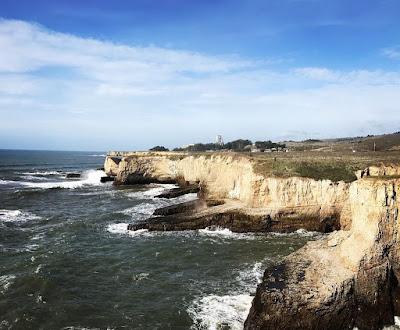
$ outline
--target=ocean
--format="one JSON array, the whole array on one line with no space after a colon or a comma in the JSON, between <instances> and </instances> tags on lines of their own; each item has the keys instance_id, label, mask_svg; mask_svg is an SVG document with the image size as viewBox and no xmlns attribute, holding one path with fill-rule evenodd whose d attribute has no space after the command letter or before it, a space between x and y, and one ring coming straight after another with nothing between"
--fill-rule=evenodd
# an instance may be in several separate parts
<instances>
[{"instance_id":1,"label":"ocean","mask_svg":"<svg viewBox=\"0 0 400 330\"><path fill-rule=\"evenodd\" d=\"M292 234L237 234L223 228L180 232L127 232L126 224L145 219L157 208L197 198L192 194L169 200L154 198L157 194L172 187L168 185L115 186L110 183L100 184L105 154L97 152L25 151L0 150L0 329L241 329L251 304L252 297L266 267L275 264L316 236L303 231ZM81 173L81 178L66 179L66 173Z\"/></svg>"}]
</instances>

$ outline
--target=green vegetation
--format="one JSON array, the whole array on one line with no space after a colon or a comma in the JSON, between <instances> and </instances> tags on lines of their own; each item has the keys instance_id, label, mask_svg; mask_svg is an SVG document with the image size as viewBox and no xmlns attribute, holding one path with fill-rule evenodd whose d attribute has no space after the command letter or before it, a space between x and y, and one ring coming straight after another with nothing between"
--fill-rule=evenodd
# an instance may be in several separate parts
<instances>
[{"instance_id":1,"label":"green vegetation","mask_svg":"<svg viewBox=\"0 0 400 330\"><path fill-rule=\"evenodd\" d=\"M169 149L164 147L165 146L156 146L148 150L151 151L158 151L156 152L161 151L169 151Z\"/></svg>"},{"instance_id":2,"label":"green vegetation","mask_svg":"<svg viewBox=\"0 0 400 330\"><path fill-rule=\"evenodd\" d=\"M295 176L312 178L317 180L328 179L336 182L341 181L350 182L356 180L355 172L366 168L373 165L386 164L395 164L400 165L400 152L366 152L362 153L342 152L314 152L293 152L277 154L273 155L269 154L262 154L251 156L254 161L254 171L265 176L280 177L288 177Z\"/></svg>"},{"instance_id":3,"label":"green vegetation","mask_svg":"<svg viewBox=\"0 0 400 330\"><path fill-rule=\"evenodd\" d=\"M214 151L227 150L239 152L246 151L246 149L253 145L252 141L247 139L240 139L228 142L223 145L221 145L214 143L198 143L188 146L184 148L174 148L173 151L201 152L208 151ZM266 149L279 148L284 148L286 144L275 143L268 141L259 141L255 142L256 149L257 148L263 151Z\"/></svg>"},{"instance_id":4,"label":"green vegetation","mask_svg":"<svg viewBox=\"0 0 400 330\"><path fill-rule=\"evenodd\" d=\"M260 151L263 151L267 149L271 149L276 148L276 149L281 148L285 148L286 146L285 144L279 143L274 143L269 140L270 141L256 141L255 144L256 148L260 149Z\"/></svg>"},{"instance_id":5,"label":"green vegetation","mask_svg":"<svg viewBox=\"0 0 400 330\"><path fill-rule=\"evenodd\" d=\"M252 141L251 140L243 139L239 139L227 143L224 145L224 149L232 150L237 151L242 151L244 150L246 146L250 146L252 145Z\"/></svg>"}]
</instances>

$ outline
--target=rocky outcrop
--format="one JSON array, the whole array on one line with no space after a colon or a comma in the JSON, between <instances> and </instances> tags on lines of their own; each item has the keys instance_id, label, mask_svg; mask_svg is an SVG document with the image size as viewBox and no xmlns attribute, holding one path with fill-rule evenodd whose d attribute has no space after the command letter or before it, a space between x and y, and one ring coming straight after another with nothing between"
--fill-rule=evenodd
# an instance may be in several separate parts
<instances>
[{"instance_id":1,"label":"rocky outcrop","mask_svg":"<svg viewBox=\"0 0 400 330\"><path fill-rule=\"evenodd\" d=\"M186 184L181 187L174 188L167 191L156 196L158 198L168 198L166 199L174 198L188 194L193 193L197 193L201 190L200 189L199 185L195 184L190 184L186 185Z\"/></svg>"},{"instance_id":2,"label":"rocky outcrop","mask_svg":"<svg viewBox=\"0 0 400 330\"><path fill-rule=\"evenodd\" d=\"M161 182L173 182L198 183L203 196L208 199L227 199L241 201L246 207L257 208L267 208L273 212L281 211L286 214L307 215L313 213L321 219L334 215L344 215L340 220L345 227L349 219L342 210L346 205L349 184L342 182L333 182L329 180L315 180L307 178L294 177L284 178L265 177L255 172L252 161L245 157L235 155L185 156L180 154L173 156L165 156L149 154L125 154L118 163L114 162L115 156L107 157L105 164L105 170L108 175L116 174L116 184L127 184Z\"/></svg>"},{"instance_id":3,"label":"rocky outcrop","mask_svg":"<svg viewBox=\"0 0 400 330\"><path fill-rule=\"evenodd\" d=\"M160 208L155 211L152 217L141 222L136 222L128 226L128 230L133 230L146 229L152 231L159 231L188 230L201 229L214 226L227 228L234 232L255 232L262 233L273 232L288 233L293 232L301 228L307 230L327 233L340 228L339 219L334 215L320 219L316 212L308 215L287 214L283 212L273 212L267 209L259 209L247 208L243 204L232 201L206 200L198 199L200 200L191 201Z\"/></svg>"},{"instance_id":4,"label":"rocky outcrop","mask_svg":"<svg viewBox=\"0 0 400 330\"><path fill-rule=\"evenodd\" d=\"M365 170L360 170L356 171L356 175L358 179L368 177L399 177L400 175L400 166L396 165L388 165L382 164L378 166L370 166L364 169Z\"/></svg>"},{"instance_id":5,"label":"rocky outcrop","mask_svg":"<svg viewBox=\"0 0 400 330\"><path fill-rule=\"evenodd\" d=\"M349 198L352 221L350 231L337 231L318 241L310 242L304 247L286 258L281 264L266 271L262 282L258 287L251 310L245 324L245 329L344 329L356 327L360 329L380 329L384 325L393 323L394 315L399 313L398 306L399 251L398 212L399 206L400 180L376 181L360 180L351 184Z\"/></svg>"},{"instance_id":6,"label":"rocky outcrop","mask_svg":"<svg viewBox=\"0 0 400 330\"><path fill-rule=\"evenodd\" d=\"M120 157L112 156L107 156L105 160L104 169L104 170L108 176L117 176L117 175L119 172L119 164L121 160L121 158Z\"/></svg>"}]
</instances>

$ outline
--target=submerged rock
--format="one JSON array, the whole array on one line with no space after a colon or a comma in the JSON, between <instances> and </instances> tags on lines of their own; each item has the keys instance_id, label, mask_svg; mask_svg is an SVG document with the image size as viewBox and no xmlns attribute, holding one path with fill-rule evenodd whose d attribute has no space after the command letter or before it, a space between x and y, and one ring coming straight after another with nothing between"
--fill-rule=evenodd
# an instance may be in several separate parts
<instances>
[{"instance_id":1,"label":"submerged rock","mask_svg":"<svg viewBox=\"0 0 400 330\"><path fill-rule=\"evenodd\" d=\"M66 176L66 178L80 178L81 176L81 174L79 173L67 173Z\"/></svg>"},{"instance_id":2,"label":"submerged rock","mask_svg":"<svg viewBox=\"0 0 400 330\"><path fill-rule=\"evenodd\" d=\"M102 183L109 182L113 182L115 179L115 177L111 176L103 176L100 178L100 182Z\"/></svg>"}]
</instances>

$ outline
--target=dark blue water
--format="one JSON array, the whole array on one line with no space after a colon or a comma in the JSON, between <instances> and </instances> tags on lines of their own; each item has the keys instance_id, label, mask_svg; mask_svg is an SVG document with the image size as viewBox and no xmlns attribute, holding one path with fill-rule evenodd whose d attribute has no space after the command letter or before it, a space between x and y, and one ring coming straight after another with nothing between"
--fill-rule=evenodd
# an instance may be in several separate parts
<instances>
[{"instance_id":1,"label":"dark blue water","mask_svg":"<svg viewBox=\"0 0 400 330\"><path fill-rule=\"evenodd\" d=\"M30 151L0 151L0 329L218 329L240 329L250 306L253 293L265 267L275 263L310 239L309 235L302 233L284 236L235 234L223 229L169 233L127 232L125 224L147 218L155 208L197 197L191 195L172 200L155 199L154 195L170 187L161 185L115 187L110 183L102 184L98 181L104 173L97 169L103 166L104 157L101 153ZM66 173L79 172L83 176L79 179L65 179Z\"/></svg>"}]
</instances>

